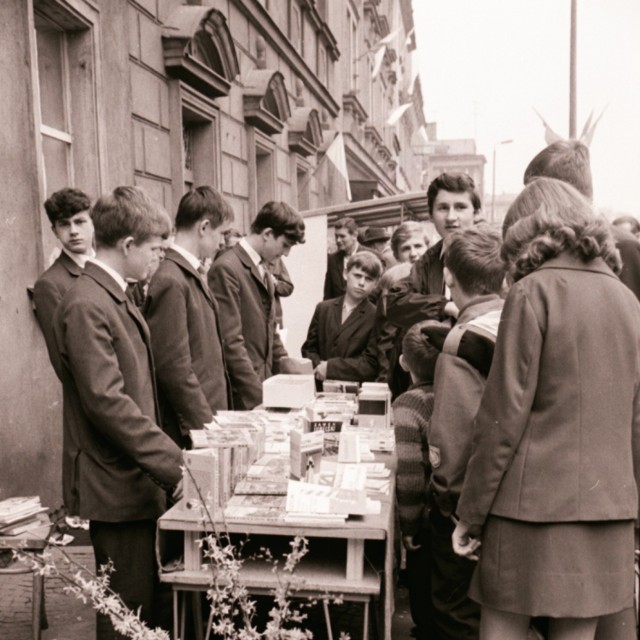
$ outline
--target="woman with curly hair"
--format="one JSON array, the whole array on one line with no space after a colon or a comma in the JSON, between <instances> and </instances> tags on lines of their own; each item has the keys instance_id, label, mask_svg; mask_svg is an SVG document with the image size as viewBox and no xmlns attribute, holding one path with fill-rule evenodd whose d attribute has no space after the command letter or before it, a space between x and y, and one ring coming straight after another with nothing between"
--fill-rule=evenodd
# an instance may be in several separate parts
<instances>
[{"instance_id":1,"label":"woman with curly hair","mask_svg":"<svg viewBox=\"0 0 640 640\"><path fill-rule=\"evenodd\" d=\"M479 558L469 595L482 604L481 638L526 639L531 616L548 616L551 640L592 640L599 617L633 605L634 522L638 515L637 483L640 466L640 303L616 276L621 264L606 223L595 216L589 203L570 184L544 177L529 184L512 205L505 219L503 255L514 283L506 299L492 366L476 421L473 447L457 512L460 520L452 538L457 554Z\"/></svg>"}]
</instances>

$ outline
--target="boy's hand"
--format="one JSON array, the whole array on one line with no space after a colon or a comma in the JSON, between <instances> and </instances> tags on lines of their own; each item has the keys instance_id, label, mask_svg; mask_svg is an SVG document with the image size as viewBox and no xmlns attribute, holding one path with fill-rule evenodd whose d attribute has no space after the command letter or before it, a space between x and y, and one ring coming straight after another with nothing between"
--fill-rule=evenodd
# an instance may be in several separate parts
<instances>
[{"instance_id":1,"label":"boy's hand","mask_svg":"<svg viewBox=\"0 0 640 640\"><path fill-rule=\"evenodd\" d=\"M456 319L458 318L459 312L458 308L454 302L450 301L445 304L444 310L444 314L453 318Z\"/></svg>"},{"instance_id":2,"label":"boy's hand","mask_svg":"<svg viewBox=\"0 0 640 640\"><path fill-rule=\"evenodd\" d=\"M318 380L323 381L326 379L327 373L327 361L321 361L319 365L315 369L315 376Z\"/></svg>"},{"instance_id":3,"label":"boy's hand","mask_svg":"<svg viewBox=\"0 0 640 640\"><path fill-rule=\"evenodd\" d=\"M482 544L478 537L476 531L472 531L472 527L463 521L459 521L452 535L452 543L454 552L458 555L477 561L479 558L477 551Z\"/></svg>"},{"instance_id":4,"label":"boy's hand","mask_svg":"<svg viewBox=\"0 0 640 640\"><path fill-rule=\"evenodd\" d=\"M407 536L403 536L402 539L403 544L406 550L411 552L416 551L421 548L421 545L416 545L413 539L413 535L409 535Z\"/></svg>"},{"instance_id":5,"label":"boy's hand","mask_svg":"<svg viewBox=\"0 0 640 640\"><path fill-rule=\"evenodd\" d=\"M178 483L173 489L170 496L172 501L176 504L183 496L183 478Z\"/></svg>"}]
</instances>

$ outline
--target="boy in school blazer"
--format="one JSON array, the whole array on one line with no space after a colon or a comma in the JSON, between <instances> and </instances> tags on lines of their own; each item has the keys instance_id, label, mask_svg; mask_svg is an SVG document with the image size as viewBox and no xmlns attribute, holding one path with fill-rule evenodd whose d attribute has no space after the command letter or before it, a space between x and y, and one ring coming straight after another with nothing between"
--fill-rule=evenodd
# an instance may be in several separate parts
<instances>
[{"instance_id":1,"label":"boy in school blazer","mask_svg":"<svg viewBox=\"0 0 640 640\"><path fill-rule=\"evenodd\" d=\"M165 257L151 280L145 305L145 313L151 334L151 341L161 402L161 411L164 429L179 446L190 446L189 431L203 428L204 423L210 423L216 411L230 409L230 386L226 370L219 321L219 310L202 272L202 262L213 257L218 248L221 232L226 224L233 220L233 210L218 192L207 186L201 186L184 195L180 202L175 220L176 238L166 251Z\"/></svg>"},{"instance_id":2,"label":"boy in school blazer","mask_svg":"<svg viewBox=\"0 0 640 640\"><path fill-rule=\"evenodd\" d=\"M157 424L159 419L148 328L139 311L126 295L126 279L144 279L147 275L155 252L160 250L170 228L170 219L142 190L134 187L118 187L112 194L101 197L93 207L97 254L62 300L54 316L55 341L60 355L64 402L63 489L65 504L70 514L88 519L97 568L111 560L116 568L110 578L110 585L134 612L140 606L142 619L154 626L157 622L154 606L158 586L155 553L156 518L166 509L167 493L176 498L181 494L181 451ZM97 636L99 640L118 637L107 616L97 616Z\"/></svg>"},{"instance_id":3,"label":"boy in school blazer","mask_svg":"<svg viewBox=\"0 0 640 640\"><path fill-rule=\"evenodd\" d=\"M378 370L375 334L375 306L368 301L368 296L375 287L382 273L382 263L372 252L360 252L350 258L347 265L346 291L344 296L321 302L317 306L309 328L307 338L301 349L303 357L311 358L315 371L316 379L320 382L328 378L353 381L368 381L375 380Z\"/></svg>"},{"instance_id":4,"label":"boy in school blazer","mask_svg":"<svg viewBox=\"0 0 640 640\"><path fill-rule=\"evenodd\" d=\"M33 300L37 319L44 337L50 360L56 372L60 378L60 368L53 328L53 317L56 309L65 293L77 279L82 272L88 258L94 255L93 244L94 229L89 209L91 205L89 197L79 189L65 188L54 193L44 204L45 209L52 226L52 231L63 247L60 254L54 262L40 277L34 285Z\"/></svg>"},{"instance_id":5,"label":"boy in school blazer","mask_svg":"<svg viewBox=\"0 0 640 640\"><path fill-rule=\"evenodd\" d=\"M209 285L220 307L220 321L229 376L231 380L234 409L251 409L262 402L262 381L278 372L278 360L288 355L276 331L276 315L273 280L267 269L267 264L288 253L293 245L304 242L304 221L290 206L283 202L270 201L264 205L253 222L249 234L215 261L209 272Z\"/></svg>"}]
</instances>

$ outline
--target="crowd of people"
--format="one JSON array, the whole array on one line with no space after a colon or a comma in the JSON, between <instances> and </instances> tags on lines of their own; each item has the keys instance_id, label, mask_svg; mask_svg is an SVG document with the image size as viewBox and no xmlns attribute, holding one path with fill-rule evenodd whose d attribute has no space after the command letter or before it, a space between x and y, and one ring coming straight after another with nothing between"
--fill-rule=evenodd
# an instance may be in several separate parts
<instances>
[{"instance_id":1,"label":"crowd of people","mask_svg":"<svg viewBox=\"0 0 640 640\"><path fill-rule=\"evenodd\" d=\"M328 256L323 299L317 304L300 354L311 361L318 388L328 379L387 382L392 390L398 464L396 497L416 637L422 640L527 638L532 621L551 640L579 640L633 637L634 526L638 511L637 483L640 458L640 242L622 226L613 226L593 212L588 150L582 143L561 141L547 147L525 169L525 188L508 210L501 232L481 218L481 199L467 174L442 173L429 186L425 197L438 240L431 245L422 222L403 222L391 233L371 226L362 237L353 218L341 217L334 229L337 250ZM252 409L262 402L262 382L276 373L287 352L278 332L283 323L280 299L295 289L282 258L305 239L304 219L285 202L268 202L259 210L246 236L231 227L235 215L222 194L203 185L182 196L174 220L138 187L120 187L93 202L78 189L62 189L47 200L44 207L63 250L34 286L34 305L52 364L63 385L63 497L69 513L88 520L97 564L114 563L111 585L150 625L168 628L171 612L163 603L155 559L156 519L182 495L182 451L191 447L190 430L204 428L221 409ZM119 637L106 616L98 615L98 639Z\"/></svg>"}]
</instances>

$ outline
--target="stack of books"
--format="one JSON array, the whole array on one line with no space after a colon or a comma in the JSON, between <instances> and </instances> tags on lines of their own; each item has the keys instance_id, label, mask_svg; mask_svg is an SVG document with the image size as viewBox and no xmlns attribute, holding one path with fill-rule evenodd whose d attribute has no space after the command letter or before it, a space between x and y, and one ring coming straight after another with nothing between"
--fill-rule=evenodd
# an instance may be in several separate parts
<instances>
[{"instance_id":1,"label":"stack of books","mask_svg":"<svg viewBox=\"0 0 640 640\"><path fill-rule=\"evenodd\" d=\"M43 526L49 522L47 511L47 507L42 507L39 496L20 496L10 498L0 501L0 535L5 536L13 536L28 532Z\"/></svg>"},{"instance_id":2,"label":"stack of books","mask_svg":"<svg viewBox=\"0 0 640 640\"><path fill-rule=\"evenodd\" d=\"M209 508L215 511L225 506L232 495L237 484L246 477L249 467L264 452L264 428L259 425L237 423L232 426L228 424L224 427L214 425L210 428L190 431L194 449L185 453L185 462L187 469L185 476L184 491L187 500L204 500Z\"/></svg>"}]
</instances>

